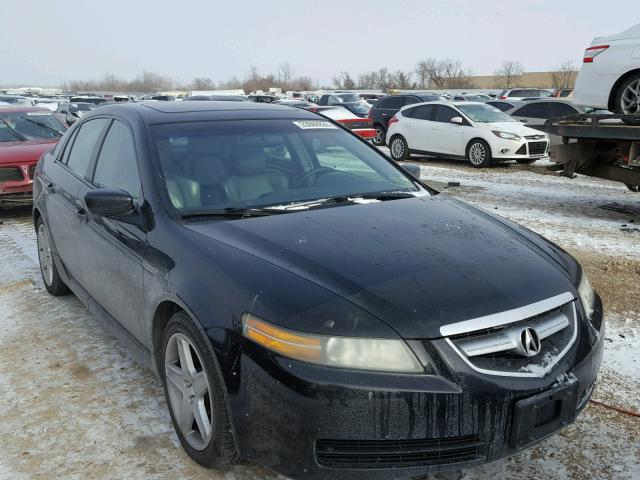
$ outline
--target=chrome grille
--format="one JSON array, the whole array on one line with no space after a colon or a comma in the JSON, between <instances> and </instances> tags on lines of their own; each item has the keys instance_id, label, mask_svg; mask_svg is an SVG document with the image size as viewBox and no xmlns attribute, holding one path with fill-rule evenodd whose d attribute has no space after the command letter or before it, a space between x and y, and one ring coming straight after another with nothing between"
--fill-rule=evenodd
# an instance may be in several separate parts
<instances>
[{"instance_id":1,"label":"chrome grille","mask_svg":"<svg viewBox=\"0 0 640 480\"><path fill-rule=\"evenodd\" d=\"M544 376L567 352L575 341L577 334L575 302L571 294L567 293L548 300L502 313L445 326L440 329L449 344L463 359L472 368L483 373L501 375L539 377ZM526 344L524 334L535 336L537 350L532 351Z\"/></svg>"},{"instance_id":2,"label":"chrome grille","mask_svg":"<svg viewBox=\"0 0 640 480\"><path fill-rule=\"evenodd\" d=\"M22 181L24 178L20 169L16 167L0 167L0 182L11 181Z\"/></svg>"},{"instance_id":3,"label":"chrome grille","mask_svg":"<svg viewBox=\"0 0 640 480\"><path fill-rule=\"evenodd\" d=\"M544 134L537 134L535 135L529 135L524 137L525 139L532 140L540 140L546 137L545 136Z\"/></svg>"}]
</instances>

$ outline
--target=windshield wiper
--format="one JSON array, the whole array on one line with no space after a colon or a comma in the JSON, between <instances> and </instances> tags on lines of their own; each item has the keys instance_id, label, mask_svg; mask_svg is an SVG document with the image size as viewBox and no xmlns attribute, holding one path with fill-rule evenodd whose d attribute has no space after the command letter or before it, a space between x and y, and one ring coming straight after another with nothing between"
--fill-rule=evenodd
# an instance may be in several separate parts
<instances>
[{"instance_id":1,"label":"windshield wiper","mask_svg":"<svg viewBox=\"0 0 640 480\"><path fill-rule=\"evenodd\" d=\"M382 201L416 197L411 192L393 191L384 191L382 192L377 192L349 195L342 195L301 202L292 203L277 205L269 205L261 210L274 213L283 212L288 212L311 209L331 205L335 205L345 203L358 203L359 200L378 200Z\"/></svg>"},{"instance_id":2,"label":"windshield wiper","mask_svg":"<svg viewBox=\"0 0 640 480\"><path fill-rule=\"evenodd\" d=\"M38 121L30 118L23 118L23 120L27 121L34 124L38 125L51 131L55 133L61 137L64 133L49 125L43 122Z\"/></svg>"},{"instance_id":3,"label":"windshield wiper","mask_svg":"<svg viewBox=\"0 0 640 480\"><path fill-rule=\"evenodd\" d=\"M286 213L286 211L277 209L273 210L266 208L245 208L227 207L229 208L215 209L198 209L188 210L180 213L181 218L206 217L222 217L243 218L265 216L282 213Z\"/></svg>"},{"instance_id":4,"label":"windshield wiper","mask_svg":"<svg viewBox=\"0 0 640 480\"><path fill-rule=\"evenodd\" d=\"M11 134L21 141L25 141L28 139L27 138L18 132L12 127L10 125L7 121L1 118L0 117L0 122L7 126L6 127Z\"/></svg>"}]
</instances>

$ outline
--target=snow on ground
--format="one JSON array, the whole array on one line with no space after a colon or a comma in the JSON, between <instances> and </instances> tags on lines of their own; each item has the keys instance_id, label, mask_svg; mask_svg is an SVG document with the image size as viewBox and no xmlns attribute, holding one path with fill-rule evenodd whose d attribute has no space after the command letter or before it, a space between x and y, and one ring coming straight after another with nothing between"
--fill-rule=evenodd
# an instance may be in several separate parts
<instances>
[{"instance_id":1,"label":"snow on ground","mask_svg":"<svg viewBox=\"0 0 640 480\"><path fill-rule=\"evenodd\" d=\"M40 478L91 479L155 479L284 480L261 467L244 461L226 472L205 470L192 462L179 446L170 421L159 380L135 361L133 355L104 329L73 296L54 298L46 294L38 273L35 236L27 211L0 213L0 351L0 479L22 480ZM423 177L440 188L449 181L461 181L461 186L446 189L447 193L520 222L568 248L623 257L639 258L640 234L619 230L632 217L598 208L603 203L612 202L627 205L640 202L640 195L633 196L617 184L582 178L572 180L540 175L517 169L499 168L478 171L443 161L423 164ZM448 480L619 479L640 479L640 419L591 404L573 425L540 444L513 457L478 468L435 475L428 478ZM640 411L640 314L626 311L608 311L604 362L594 399L629 410Z\"/></svg>"}]
</instances>

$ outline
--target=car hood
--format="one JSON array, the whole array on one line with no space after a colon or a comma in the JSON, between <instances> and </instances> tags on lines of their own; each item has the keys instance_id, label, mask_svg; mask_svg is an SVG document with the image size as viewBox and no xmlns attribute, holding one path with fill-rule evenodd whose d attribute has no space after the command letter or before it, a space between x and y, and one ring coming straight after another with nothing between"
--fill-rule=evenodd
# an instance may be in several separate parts
<instances>
[{"instance_id":1,"label":"car hood","mask_svg":"<svg viewBox=\"0 0 640 480\"><path fill-rule=\"evenodd\" d=\"M5 164L28 163L35 163L46 152L53 148L57 143L58 139L43 139L39 140L20 141L10 142L0 142L0 165Z\"/></svg>"},{"instance_id":2,"label":"car hood","mask_svg":"<svg viewBox=\"0 0 640 480\"><path fill-rule=\"evenodd\" d=\"M539 135L542 133L540 131L530 128L524 125L520 122L496 122L484 124L489 130L499 130L511 133L514 133L522 136L529 135Z\"/></svg>"},{"instance_id":3,"label":"car hood","mask_svg":"<svg viewBox=\"0 0 640 480\"><path fill-rule=\"evenodd\" d=\"M405 338L439 338L441 326L513 309L569 291L575 291L567 272L553 256L494 217L440 194L436 196L330 208L247 219L190 224L186 228L237 248L316 283L373 314Z\"/></svg>"}]
</instances>

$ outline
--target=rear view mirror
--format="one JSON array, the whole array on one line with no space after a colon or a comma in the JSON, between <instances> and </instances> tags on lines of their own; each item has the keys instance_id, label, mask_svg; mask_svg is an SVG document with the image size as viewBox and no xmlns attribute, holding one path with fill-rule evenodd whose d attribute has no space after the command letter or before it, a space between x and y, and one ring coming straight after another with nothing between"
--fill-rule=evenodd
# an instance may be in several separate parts
<instances>
[{"instance_id":1,"label":"rear view mirror","mask_svg":"<svg viewBox=\"0 0 640 480\"><path fill-rule=\"evenodd\" d=\"M421 171L420 166L413 163L401 163L400 166L407 172L415 178L419 180L420 179Z\"/></svg>"},{"instance_id":2,"label":"rear view mirror","mask_svg":"<svg viewBox=\"0 0 640 480\"><path fill-rule=\"evenodd\" d=\"M88 211L95 215L107 217L115 217L127 214L134 210L135 206L133 197L128 193L122 190L110 190L103 189L99 190L94 190L90 191L85 194L85 203Z\"/></svg>"},{"instance_id":3,"label":"rear view mirror","mask_svg":"<svg viewBox=\"0 0 640 480\"><path fill-rule=\"evenodd\" d=\"M463 125L463 118L459 116L455 116L457 117L453 117L450 119L450 123L456 124L459 125Z\"/></svg>"}]
</instances>

